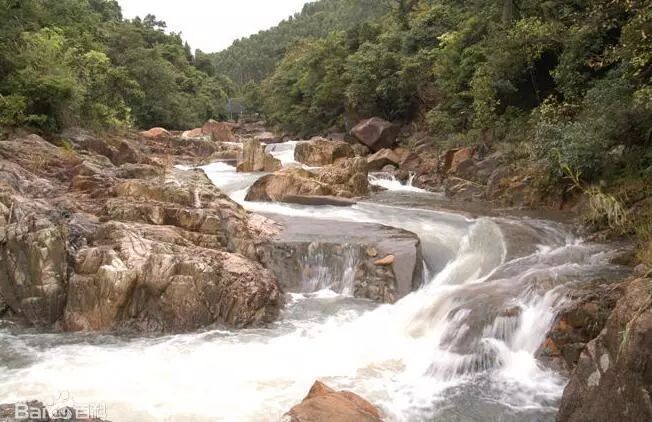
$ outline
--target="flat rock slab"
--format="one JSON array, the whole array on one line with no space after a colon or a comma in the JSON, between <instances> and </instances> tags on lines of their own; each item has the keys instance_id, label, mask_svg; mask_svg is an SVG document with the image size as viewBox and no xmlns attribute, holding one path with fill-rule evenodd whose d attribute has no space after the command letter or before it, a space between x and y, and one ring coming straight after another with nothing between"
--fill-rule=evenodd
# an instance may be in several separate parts
<instances>
[{"instance_id":1,"label":"flat rock slab","mask_svg":"<svg viewBox=\"0 0 652 422\"><path fill-rule=\"evenodd\" d=\"M286 291L310 292L329 287L339 292L349 289L354 296L385 303L392 303L418 288L423 282L423 261L420 241L417 235L408 231L378 224L327 220L279 215L265 215L279 223L282 229L271 241L267 248L264 259L266 266L273 271ZM393 261L386 266L382 260L393 255Z\"/></svg>"},{"instance_id":2,"label":"flat rock slab","mask_svg":"<svg viewBox=\"0 0 652 422\"><path fill-rule=\"evenodd\" d=\"M346 207L355 205L358 201L352 198L344 198L332 196L323 196L315 195L317 196L297 195L289 195L284 198L284 202L303 205L316 206L324 206L328 205Z\"/></svg>"}]
</instances>

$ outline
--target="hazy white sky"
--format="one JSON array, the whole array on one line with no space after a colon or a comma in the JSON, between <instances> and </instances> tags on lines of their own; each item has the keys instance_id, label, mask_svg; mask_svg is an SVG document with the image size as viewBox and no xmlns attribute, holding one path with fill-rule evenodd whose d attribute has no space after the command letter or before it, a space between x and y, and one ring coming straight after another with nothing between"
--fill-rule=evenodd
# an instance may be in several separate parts
<instances>
[{"instance_id":1,"label":"hazy white sky","mask_svg":"<svg viewBox=\"0 0 652 422\"><path fill-rule=\"evenodd\" d=\"M227 47L236 39L256 33L261 30L270 28L289 16L301 10L304 4L313 0L119 0L125 18L142 17L149 13L154 14L157 18L166 22L169 31L182 32L182 37L189 42L193 50L198 48L205 52L213 52L221 50Z\"/></svg>"}]
</instances>

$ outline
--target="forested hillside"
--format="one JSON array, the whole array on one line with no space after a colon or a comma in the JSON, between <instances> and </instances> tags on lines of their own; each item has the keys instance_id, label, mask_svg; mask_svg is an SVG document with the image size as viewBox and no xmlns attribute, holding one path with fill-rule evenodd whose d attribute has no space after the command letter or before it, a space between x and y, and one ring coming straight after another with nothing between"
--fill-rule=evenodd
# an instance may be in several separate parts
<instances>
[{"instance_id":1,"label":"forested hillside","mask_svg":"<svg viewBox=\"0 0 652 422\"><path fill-rule=\"evenodd\" d=\"M392 1L393 11L377 23L363 23L345 31L335 31L318 40L306 39L290 50L271 77L263 82L260 96L269 119L286 130L306 134L316 133L335 124L343 128L347 114L356 118L376 115L395 121L416 121L429 130L435 142L448 145L464 143L509 141L520 145L526 153L549 163L552 178L565 176L558 164L561 159L586 179L594 180L602 173L607 152L620 145L636 159L628 163L649 171L652 122L652 5L650 1L600 0L560 0L556 1L504 0L482 1L426 0L400 1Z\"/></svg>"},{"instance_id":2,"label":"forested hillside","mask_svg":"<svg viewBox=\"0 0 652 422\"><path fill-rule=\"evenodd\" d=\"M391 9L392 0L322 0L316 2L306 3L301 12L283 21L277 26L246 38L235 41L231 47L221 52L210 55L218 73L226 75L239 85L244 85L250 81L260 82L271 74L289 49L299 41L321 38L336 30L347 30L363 22L369 21L387 14Z\"/></svg>"},{"instance_id":3,"label":"forested hillside","mask_svg":"<svg viewBox=\"0 0 652 422\"><path fill-rule=\"evenodd\" d=\"M18 126L25 125L50 131L73 125L101 128L122 127L134 124L141 127L164 126L171 128L195 127L209 118L218 117L232 88L228 79L216 75L209 63L196 63L187 44L176 34L165 34L165 23L150 15L143 19L123 20L118 2L103 0L0 0L0 125Z\"/></svg>"}]
</instances>

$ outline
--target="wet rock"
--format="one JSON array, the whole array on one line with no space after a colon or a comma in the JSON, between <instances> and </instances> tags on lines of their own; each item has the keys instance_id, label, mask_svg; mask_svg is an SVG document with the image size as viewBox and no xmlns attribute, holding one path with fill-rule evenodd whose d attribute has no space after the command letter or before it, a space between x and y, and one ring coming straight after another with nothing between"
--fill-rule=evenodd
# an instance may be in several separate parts
<instances>
[{"instance_id":1,"label":"wet rock","mask_svg":"<svg viewBox=\"0 0 652 422\"><path fill-rule=\"evenodd\" d=\"M142 136L148 139L162 139L171 137L171 136L170 132L163 128L159 127L155 127L147 131L141 132Z\"/></svg>"},{"instance_id":2,"label":"wet rock","mask_svg":"<svg viewBox=\"0 0 652 422\"><path fill-rule=\"evenodd\" d=\"M358 197L367 194L369 188L366 161L360 158L340 160L337 164L325 167L314 172L299 168L289 168L283 169L273 174L262 177L253 184L246 197L247 201L284 202L287 197L324 196L330 196L348 198Z\"/></svg>"},{"instance_id":3,"label":"wet rock","mask_svg":"<svg viewBox=\"0 0 652 422\"><path fill-rule=\"evenodd\" d=\"M590 421L603 422L619 420L636 421L652 420L652 406L650 402L650 393L652 389L652 303L650 297L651 279L638 279L624 284L624 296L619 299L604 328L597 338L589 342L582 352L577 365L563 394L557 419L560 422Z\"/></svg>"},{"instance_id":4,"label":"wet rock","mask_svg":"<svg viewBox=\"0 0 652 422\"><path fill-rule=\"evenodd\" d=\"M282 167L281 161L275 158L270 154L266 153L263 145L257 140L251 139L244 142L243 149L237 164L237 172L273 172L281 169Z\"/></svg>"},{"instance_id":5,"label":"wet rock","mask_svg":"<svg viewBox=\"0 0 652 422\"><path fill-rule=\"evenodd\" d=\"M581 353L589 342L600 334L617 302L624 292L619 286L606 285L592 288L586 292L578 292L579 297L575 299L573 303L565 307L559 314L543 345L537 353L538 359L544 362L549 366L559 370L570 372L575 368Z\"/></svg>"},{"instance_id":6,"label":"wet rock","mask_svg":"<svg viewBox=\"0 0 652 422\"><path fill-rule=\"evenodd\" d=\"M259 264L240 255L196 246L177 228L110 222L101 227L92 247L82 249L76 258L75 274L70 280L69 294L62 326L69 331L100 331L121 328L134 328L142 332L186 332L217 323L237 327L266 324L277 317L282 301L280 290L273 275Z\"/></svg>"},{"instance_id":7,"label":"wet rock","mask_svg":"<svg viewBox=\"0 0 652 422\"><path fill-rule=\"evenodd\" d=\"M384 148L391 148L395 143L401 128L397 125L377 117L374 117L369 119L361 121L351 130L351 134L359 141L366 146L373 152L377 152Z\"/></svg>"},{"instance_id":8,"label":"wet rock","mask_svg":"<svg viewBox=\"0 0 652 422\"><path fill-rule=\"evenodd\" d=\"M414 234L407 231L375 224L330 221L326 220L269 215L283 227L264 247L265 251L262 260L268 268L273 271L284 290L296 292L311 292L326 288L341 292L348 292L357 297L366 298L383 303L392 303L420 287L422 283L423 260L419 238ZM376 264L378 257L387 257L381 264ZM332 229L335 223L338 228L337 232Z\"/></svg>"},{"instance_id":9,"label":"wet rock","mask_svg":"<svg viewBox=\"0 0 652 422\"><path fill-rule=\"evenodd\" d=\"M202 127L202 133L206 136L210 136L214 142L234 142L237 140L233 132L233 128L230 124L223 122L218 122L214 120L208 120Z\"/></svg>"},{"instance_id":10,"label":"wet rock","mask_svg":"<svg viewBox=\"0 0 652 422\"><path fill-rule=\"evenodd\" d=\"M401 160L399 156L393 151L389 149L385 148L367 157L367 161L369 166L369 171L377 171L382 169L386 166L390 165L396 167L400 164Z\"/></svg>"},{"instance_id":11,"label":"wet rock","mask_svg":"<svg viewBox=\"0 0 652 422\"><path fill-rule=\"evenodd\" d=\"M330 141L323 138L314 138L309 141L297 143L295 150L295 160L306 165L316 167L334 164L337 160L345 158L351 158L355 156L353 149L350 145L342 141Z\"/></svg>"},{"instance_id":12,"label":"wet rock","mask_svg":"<svg viewBox=\"0 0 652 422\"><path fill-rule=\"evenodd\" d=\"M353 199L330 196L321 196L315 195L311 196L303 195L289 195L284 197L284 202L304 205L315 206L323 206L327 205L334 206L346 207L355 205L357 201Z\"/></svg>"},{"instance_id":13,"label":"wet rock","mask_svg":"<svg viewBox=\"0 0 652 422\"><path fill-rule=\"evenodd\" d=\"M376 407L361 397L351 392L345 391L336 391L318 381L312 387L310 391L300 404L296 405L287 413L282 418L283 422L358 422L378 422L382 420L380 412Z\"/></svg>"}]
</instances>

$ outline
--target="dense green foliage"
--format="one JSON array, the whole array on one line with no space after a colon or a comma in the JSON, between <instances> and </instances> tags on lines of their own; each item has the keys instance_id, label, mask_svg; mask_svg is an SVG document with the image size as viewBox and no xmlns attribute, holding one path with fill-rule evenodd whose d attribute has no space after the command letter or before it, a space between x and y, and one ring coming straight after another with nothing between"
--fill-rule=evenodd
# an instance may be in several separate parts
<instances>
[{"instance_id":1,"label":"dense green foliage","mask_svg":"<svg viewBox=\"0 0 652 422\"><path fill-rule=\"evenodd\" d=\"M323 0L305 4L302 12L288 18L272 29L235 41L231 47L221 52L211 55L217 72L226 75L240 86L252 81L258 83L272 74L280 61L291 47L308 39L316 39L327 36L332 31L349 29L360 23L382 16L388 12L391 0Z\"/></svg>"},{"instance_id":2,"label":"dense green foliage","mask_svg":"<svg viewBox=\"0 0 652 422\"><path fill-rule=\"evenodd\" d=\"M269 119L286 130L307 134L318 132L336 124L342 127L358 118L376 115L395 121L416 121L429 130L435 142L443 146L465 143L519 143L528 159L544 163L549 171L549 182L553 185L567 177L563 169L567 165L579 172L583 180L592 181L608 173L615 178L618 172L650 177L652 122L652 2L648 0L552 0L544 2L531 0L458 1L454 0L392 0L393 10L380 20L363 22L345 31L335 31L319 39L308 38L288 52L273 74L262 83L263 107ZM615 168L611 164L614 153L631 157L624 167Z\"/></svg>"},{"instance_id":3,"label":"dense green foliage","mask_svg":"<svg viewBox=\"0 0 652 422\"><path fill-rule=\"evenodd\" d=\"M195 59L178 34L166 34L164 23L149 15L143 19L123 20L118 2L111 0L0 0L0 125L26 125L50 131L73 125L80 125L100 128L136 125L141 127L164 126L170 128L195 127L210 117L218 117L224 110L226 98L233 88L229 80L216 74L209 60L199 53Z\"/></svg>"}]
</instances>

